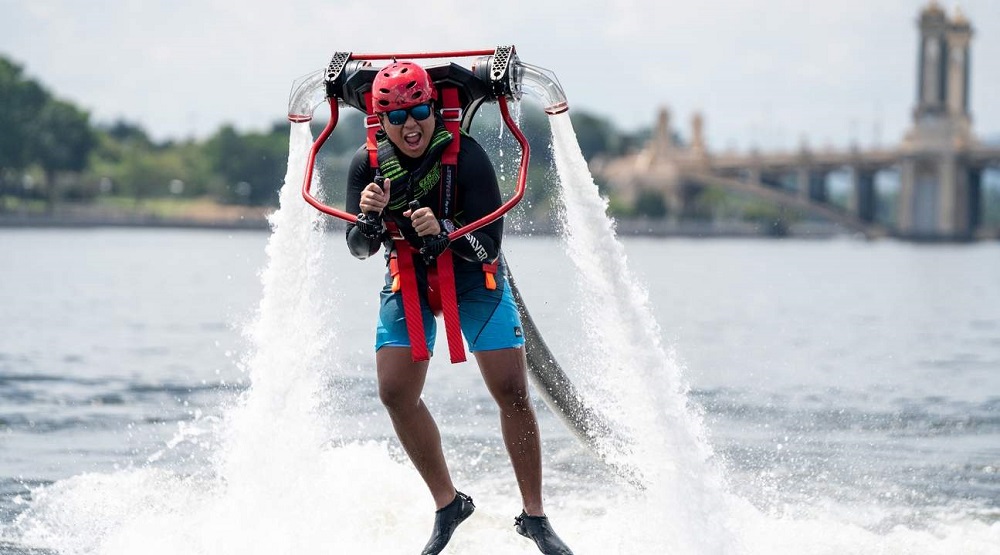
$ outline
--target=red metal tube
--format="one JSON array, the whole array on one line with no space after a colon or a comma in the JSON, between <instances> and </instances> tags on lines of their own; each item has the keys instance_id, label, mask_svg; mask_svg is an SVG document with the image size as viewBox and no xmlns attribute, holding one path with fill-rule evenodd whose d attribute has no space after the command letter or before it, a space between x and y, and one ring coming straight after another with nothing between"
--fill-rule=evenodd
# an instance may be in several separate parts
<instances>
[{"instance_id":1,"label":"red metal tube","mask_svg":"<svg viewBox=\"0 0 1000 555\"><path fill-rule=\"evenodd\" d=\"M491 55L495 53L495 50L469 50L467 51L437 52L424 53L382 54L361 54L351 53L351 59L362 60L405 59L451 58L454 57L465 57Z\"/></svg>"},{"instance_id":2,"label":"red metal tube","mask_svg":"<svg viewBox=\"0 0 1000 555\"><path fill-rule=\"evenodd\" d=\"M310 191L316 156L338 123L339 117L339 107L336 99L327 99L331 107L330 121L311 147L307 162L306 170L302 190L302 194L305 200L319 211L345 220L351 223L357 221L357 216L326 205L314 197Z\"/></svg>"}]
</instances>

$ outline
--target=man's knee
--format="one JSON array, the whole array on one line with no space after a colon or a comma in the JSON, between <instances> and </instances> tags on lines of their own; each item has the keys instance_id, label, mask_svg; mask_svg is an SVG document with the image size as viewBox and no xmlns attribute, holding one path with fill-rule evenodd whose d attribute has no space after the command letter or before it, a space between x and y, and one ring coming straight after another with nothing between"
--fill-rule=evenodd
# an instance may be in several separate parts
<instances>
[{"instance_id":1,"label":"man's knee","mask_svg":"<svg viewBox=\"0 0 1000 555\"><path fill-rule=\"evenodd\" d=\"M409 410L417 406L419 402L419 392L414 393L412 386L394 381L389 382L382 381L379 385L378 391L380 400L386 409L393 412L399 412Z\"/></svg>"},{"instance_id":2,"label":"man's knee","mask_svg":"<svg viewBox=\"0 0 1000 555\"><path fill-rule=\"evenodd\" d=\"M493 393L496 400L499 404L506 408L513 408L518 410L522 410L528 406L528 395L527 382L521 376L515 375L508 375L494 382L493 388Z\"/></svg>"},{"instance_id":3,"label":"man's knee","mask_svg":"<svg viewBox=\"0 0 1000 555\"><path fill-rule=\"evenodd\" d=\"M391 411L407 411L419 405L420 396L427 367L427 363L413 363L410 359L410 349L406 347L385 347L378 350L376 355L377 365L379 398L384 406Z\"/></svg>"}]
</instances>

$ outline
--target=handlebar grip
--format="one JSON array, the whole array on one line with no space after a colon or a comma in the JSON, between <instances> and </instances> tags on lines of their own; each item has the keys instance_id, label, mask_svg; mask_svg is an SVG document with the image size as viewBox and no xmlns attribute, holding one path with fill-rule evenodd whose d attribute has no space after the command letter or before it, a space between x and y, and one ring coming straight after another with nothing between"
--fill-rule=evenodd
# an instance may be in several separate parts
<instances>
[{"instance_id":1,"label":"handlebar grip","mask_svg":"<svg viewBox=\"0 0 1000 555\"><path fill-rule=\"evenodd\" d=\"M369 211L363 215L368 218L370 222L374 223L378 221L380 217L380 213L373 211ZM384 193L384 185L385 177L381 175L377 174L374 178L374 182Z\"/></svg>"}]
</instances>

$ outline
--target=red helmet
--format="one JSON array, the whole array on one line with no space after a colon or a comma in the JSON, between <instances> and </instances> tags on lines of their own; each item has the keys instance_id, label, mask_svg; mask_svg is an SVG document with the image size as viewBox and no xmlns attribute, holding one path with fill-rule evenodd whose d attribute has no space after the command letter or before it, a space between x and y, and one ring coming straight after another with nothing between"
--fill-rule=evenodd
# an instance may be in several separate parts
<instances>
[{"instance_id":1,"label":"red helmet","mask_svg":"<svg viewBox=\"0 0 1000 555\"><path fill-rule=\"evenodd\" d=\"M372 104L374 113L382 113L412 106L437 99L437 91L430 77L424 68L412 62L405 61L391 63L380 70L373 81L372 86Z\"/></svg>"}]
</instances>

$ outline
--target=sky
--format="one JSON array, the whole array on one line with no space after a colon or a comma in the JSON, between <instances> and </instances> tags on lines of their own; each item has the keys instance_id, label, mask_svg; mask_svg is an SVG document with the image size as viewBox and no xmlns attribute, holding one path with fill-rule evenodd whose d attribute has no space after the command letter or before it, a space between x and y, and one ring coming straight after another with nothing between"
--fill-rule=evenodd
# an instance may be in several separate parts
<instances>
[{"instance_id":1,"label":"sky","mask_svg":"<svg viewBox=\"0 0 1000 555\"><path fill-rule=\"evenodd\" d=\"M56 95L89 110L95 123L122 119L142 125L156 140L204 138L226 123L245 131L262 130L285 118L292 81L327 65L333 52L416 52L485 49L514 44L522 61L554 71L565 91L571 109L606 117L624 132L652 126L661 107L669 109L674 126L686 137L694 114L704 115L706 141L712 150L795 149L804 141L814 148L897 144L910 125L916 87L917 17L929 0L631 0L470 2L466 0L282 0L0 0L0 54L12 59ZM950 14L959 7L973 25L971 99L974 129L980 137L1000 137L1000 0L938 1Z\"/></svg>"}]
</instances>

